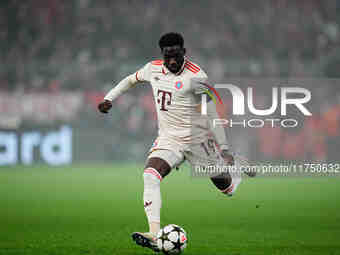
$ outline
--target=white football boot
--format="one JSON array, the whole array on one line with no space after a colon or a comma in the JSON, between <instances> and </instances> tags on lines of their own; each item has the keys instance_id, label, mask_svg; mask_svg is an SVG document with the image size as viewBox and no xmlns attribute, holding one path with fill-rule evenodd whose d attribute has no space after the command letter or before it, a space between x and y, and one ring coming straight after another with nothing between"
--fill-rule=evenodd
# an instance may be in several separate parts
<instances>
[{"instance_id":1,"label":"white football boot","mask_svg":"<svg viewBox=\"0 0 340 255\"><path fill-rule=\"evenodd\" d=\"M135 232L132 234L132 238L136 243L138 245L149 248L156 252L160 252L157 245L157 239L156 235L150 232L143 233L139 232Z\"/></svg>"}]
</instances>

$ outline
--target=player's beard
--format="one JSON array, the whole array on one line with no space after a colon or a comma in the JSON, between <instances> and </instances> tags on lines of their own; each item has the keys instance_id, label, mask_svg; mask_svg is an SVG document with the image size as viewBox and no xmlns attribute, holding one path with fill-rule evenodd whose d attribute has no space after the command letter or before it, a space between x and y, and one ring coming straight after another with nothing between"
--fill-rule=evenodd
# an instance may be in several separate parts
<instances>
[{"instance_id":1,"label":"player's beard","mask_svg":"<svg viewBox=\"0 0 340 255\"><path fill-rule=\"evenodd\" d=\"M175 61L170 64L171 63L167 63L167 68L168 68L170 72L174 73L178 73L180 70L182 66L184 61L184 57L179 58L181 59L175 59Z\"/></svg>"}]
</instances>

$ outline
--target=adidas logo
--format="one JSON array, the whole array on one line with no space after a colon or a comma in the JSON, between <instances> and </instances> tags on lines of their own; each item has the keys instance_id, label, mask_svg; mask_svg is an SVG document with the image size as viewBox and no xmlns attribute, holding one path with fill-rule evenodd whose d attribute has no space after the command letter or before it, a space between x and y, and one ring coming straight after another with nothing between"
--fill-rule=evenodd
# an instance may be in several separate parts
<instances>
[{"instance_id":1,"label":"adidas logo","mask_svg":"<svg viewBox=\"0 0 340 255\"><path fill-rule=\"evenodd\" d=\"M152 201L148 202L145 202L144 207L145 208L151 205L152 203Z\"/></svg>"}]
</instances>

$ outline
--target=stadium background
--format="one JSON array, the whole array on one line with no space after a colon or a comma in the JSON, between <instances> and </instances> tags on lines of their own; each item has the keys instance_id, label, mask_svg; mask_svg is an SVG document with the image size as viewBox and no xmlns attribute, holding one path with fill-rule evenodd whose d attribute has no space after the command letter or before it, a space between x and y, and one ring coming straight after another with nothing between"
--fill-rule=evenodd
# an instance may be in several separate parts
<instances>
[{"instance_id":1,"label":"stadium background","mask_svg":"<svg viewBox=\"0 0 340 255\"><path fill-rule=\"evenodd\" d=\"M313 162L339 162L340 130L340 91L339 87L340 53L340 4L337 0L217 1L184 1L32 0L1 0L0 6L0 254L150 254L130 243L129 232L145 230L145 221L142 208L142 167L147 152L157 134L154 105L151 90L147 85L132 89L116 101L110 115L99 114L96 107L108 90L129 73L134 72L148 61L159 58L158 38L165 32L178 31L184 35L188 55L206 71L213 82L220 83L239 78L257 79L301 79L312 92L312 116L301 120L301 127L287 131L277 128L261 128L242 132L236 128L231 131L233 146L250 159L271 161L278 159ZM190 232L188 254L339 254L339 187L337 178L263 179L245 180L236 196L227 201L204 179L192 180L185 170L170 176L162 187L164 202L162 217L165 223L178 223ZM268 97L270 87L257 86L258 90ZM225 114L230 113L229 103L221 110Z\"/></svg>"},{"instance_id":2,"label":"stadium background","mask_svg":"<svg viewBox=\"0 0 340 255\"><path fill-rule=\"evenodd\" d=\"M128 74L134 72L148 61L159 58L158 38L166 31L178 31L183 33L188 54L194 62L199 63L215 83L228 82L230 78L244 77L252 79L270 77L285 78L339 78L340 57L339 48L339 5L334 1L277 1L270 3L258 0L256 4L248 1L237 1L209 3L202 1L180 3L176 1L169 2L149 1L92 1L88 0L70 1L1 1L1 19L0 128L4 130L35 130L39 128L57 130L65 123L73 127L73 161L96 160L143 160L157 133L151 89L146 86L131 90L117 101L110 117L99 115L95 107L109 89ZM340 94L337 82L322 84L315 83L308 89L313 89L313 115L303 126L312 132L302 132L296 129L288 134L276 129L260 129L248 135L250 139L239 139L238 128L232 129L233 143L250 158L267 159L277 158L296 159L306 158L319 160L336 159L338 154L333 149L340 144L333 142L339 138ZM258 85L255 90L268 92L268 88ZM309 145L305 144L307 140L312 140ZM34 158L39 159L39 152Z\"/></svg>"}]
</instances>

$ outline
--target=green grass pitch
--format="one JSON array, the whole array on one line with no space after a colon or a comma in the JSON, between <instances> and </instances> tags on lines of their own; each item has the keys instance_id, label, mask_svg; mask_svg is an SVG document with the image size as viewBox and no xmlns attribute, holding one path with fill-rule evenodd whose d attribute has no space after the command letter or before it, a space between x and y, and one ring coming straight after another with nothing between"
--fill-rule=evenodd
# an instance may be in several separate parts
<instances>
[{"instance_id":1,"label":"green grass pitch","mask_svg":"<svg viewBox=\"0 0 340 255\"><path fill-rule=\"evenodd\" d=\"M154 253L135 245L129 235L134 231L147 231L147 224L144 214L142 198L143 185L142 174L142 165L124 164L100 165L93 164L53 168L45 166L0 168L0 255L83 255L87 254L106 255L118 254L127 255L152 254ZM207 178L191 178L187 166L179 171L175 171L165 178L161 185L163 203L162 214L162 224L178 224L187 231L189 243L184 255L209 255L294 254L298 255L311 254L340 254L340 187L339 178L265 178L245 179L234 196L229 198L219 193Z\"/></svg>"}]
</instances>

